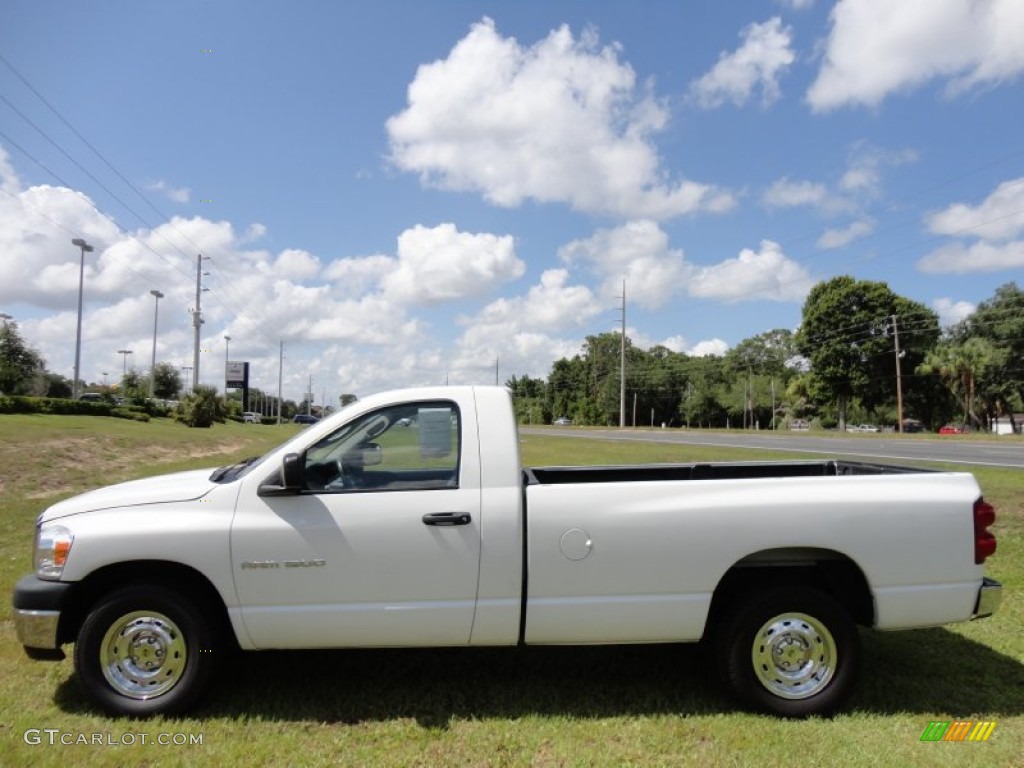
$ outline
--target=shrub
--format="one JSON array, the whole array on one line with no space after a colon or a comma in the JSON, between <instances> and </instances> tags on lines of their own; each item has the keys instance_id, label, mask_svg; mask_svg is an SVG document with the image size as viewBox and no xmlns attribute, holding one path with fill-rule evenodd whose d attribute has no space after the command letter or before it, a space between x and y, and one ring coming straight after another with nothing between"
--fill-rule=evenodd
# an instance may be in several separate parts
<instances>
[{"instance_id":1,"label":"shrub","mask_svg":"<svg viewBox=\"0 0 1024 768\"><path fill-rule=\"evenodd\" d=\"M218 396L215 387L201 385L196 387L194 391L181 400L175 411L175 418L190 427L211 427L214 421L224 422L226 409L222 398Z\"/></svg>"},{"instance_id":2,"label":"shrub","mask_svg":"<svg viewBox=\"0 0 1024 768\"><path fill-rule=\"evenodd\" d=\"M21 396L0 396L0 413L38 413L68 415L110 415L113 405L103 402L91 402L58 398Z\"/></svg>"},{"instance_id":3,"label":"shrub","mask_svg":"<svg viewBox=\"0 0 1024 768\"><path fill-rule=\"evenodd\" d=\"M118 407L111 410L110 415L114 417L144 422L150 422L150 415L135 407Z\"/></svg>"}]
</instances>

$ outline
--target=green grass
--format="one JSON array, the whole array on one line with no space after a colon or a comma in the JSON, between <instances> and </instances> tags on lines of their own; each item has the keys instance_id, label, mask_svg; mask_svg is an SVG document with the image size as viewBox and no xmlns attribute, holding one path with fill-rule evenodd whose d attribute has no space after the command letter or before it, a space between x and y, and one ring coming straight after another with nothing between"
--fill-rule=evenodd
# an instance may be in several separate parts
<instances>
[{"instance_id":1,"label":"green grass","mask_svg":"<svg viewBox=\"0 0 1024 768\"><path fill-rule=\"evenodd\" d=\"M864 669L849 712L829 720L785 721L741 712L719 693L695 647L679 646L266 653L243 655L190 718L143 721L117 720L98 715L77 686L69 659L55 664L28 662L15 640L7 598L0 609L0 765L245 765L702 766L850 765L855 766L1019 766L1024 764L1024 488L1020 471L979 469L976 473L988 498L999 508L999 551L987 570L1007 587L1002 608L993 619L939 629L892 633L864 632ZM0 587L8 596L15 580L28 569L33 518L43 507L73 492L119 480L186 468L217 465L265 451L297 429L232 424L196 431L158 420L147 424L91 417L0 416ZM792 458L764 452L615 443L528 435L522 445L524 462L534 465ZM930 720L991 719L998 723L989 743L920 743L919 738ZM115 740L134 735L135 745L56 746L24 744L24 733L29 728L58 728L62 733ZM161 732L202 735L202 746L141 745L139 733L154 741Z\"/></svg>"}]
</instances>

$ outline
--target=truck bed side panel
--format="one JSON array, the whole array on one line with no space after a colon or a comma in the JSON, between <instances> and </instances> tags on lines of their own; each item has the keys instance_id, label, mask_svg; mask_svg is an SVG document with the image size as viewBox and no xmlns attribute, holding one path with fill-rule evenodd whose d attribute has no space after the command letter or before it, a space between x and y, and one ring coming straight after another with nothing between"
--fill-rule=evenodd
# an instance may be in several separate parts
<instances>
[{"instance_id":1,"label":"truck bed side panel","mask_svg":"<svg viewBox=\"0 0 1024 768\"><path fill-rule=\"evenodd\" d=\"M727 570L745 557L768 550L801 547L828 550L849 558L863 571L874 596L878 628L941 624L969 618L984 570L973 562L971 506L980 493L972 476L955 472L866 476L541 485L527 486L529 577L526 638L531 643L645 642L700 639L714 589Z\"/></svg>"}]
</instances>

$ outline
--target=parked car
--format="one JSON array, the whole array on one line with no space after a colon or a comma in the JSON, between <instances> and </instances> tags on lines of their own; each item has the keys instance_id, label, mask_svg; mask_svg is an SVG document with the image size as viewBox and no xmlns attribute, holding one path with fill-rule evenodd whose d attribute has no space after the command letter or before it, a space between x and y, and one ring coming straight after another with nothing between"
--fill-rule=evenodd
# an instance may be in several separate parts
<instances>
[{"instance_id":1,"label":"parked car","mask_svg":"<svg viewBox=\"0 0 1024 768\"><path fill-rule=\"evenodd\" d=\"M810 426L806 420L802 419L795 419L790 422L789 427L790 430L794 430L803 431L809 430Z\"/></svg>"},{"instance_id":2,"label":"parked car","mask_svg":"<svg viewBox=\"0 0 1024 768\"><path fill-rule=\"evenodd\" d=\"M78 399L85 402L105 402L107 401L103 394L94 392L88 392L80 395Z\"/></svg>"},{"instance_id":3,"label":"parked car","mask_svg":"<svg viewBox=\"0 0 1024 768\"><path fill-rule=\"evenodd\" d=\"M946 424L937 431L941 435L952 435L963 434L965 431L962 426L953 424Z\"/></svg>"},{"instance_id":4,"label":"parked car","mask_svg":"<svg viewBox=\"0 0 1024 768\"><path fill-rule=\"evenodd\" d=\"M569 426L573 425L573 420L567 417L560 417L553 422L553 426Z\"/></svg>"},{"instance_id":5,"label":"parked car","mask_svg":"<svg viewBox=\"0 0 1024 768\"><path fill-rule=\"evenodd\" d=\"M261 418L260 414L253 412L243 412L242 417L243 423L261 423Z\"/></svg>"},{"instance_id":6,"label":"parked car","mask_svg":"<svg viewBox=\"0 0 1024 768\"><path fill-rule=\"evenodd\" d=\"M316 417L311 415L305 414L296 414L293 419L293 423L300 424L308 425L317 423L320 420Z\"/></svg>"},{"instance_id":7,"label":"parked car","mask_svg":"<svg viewBox=\"0 0 1024 768\"><path fill-rule=\"evenodd\" d=\"M840 459L581 467L522 467L511 395L502 387L438 387L372 395L297 434L264 456L223 467L131 481L56 502L36 522L33 572L15 586L12 617L18 639L34 660L58 659L72 642L77 680L91 700L107 711L134 717L180 713L195 704L234 646L246 650L305 648L550 645L696 642L705 639L725 689L755 709L785 716L824 715L841 707L854 688L860 652L859 625L885 631L929 627L988 616L997 610L1002 586L985 575L985 560L995 552L994 513L971 474L857 463ZM874 686L883 686L897 655L864 664ZM417 420L416 434L395 425L405 417ZM21 697L44 696L33 688Z\"/></svg>"}]
</instances>

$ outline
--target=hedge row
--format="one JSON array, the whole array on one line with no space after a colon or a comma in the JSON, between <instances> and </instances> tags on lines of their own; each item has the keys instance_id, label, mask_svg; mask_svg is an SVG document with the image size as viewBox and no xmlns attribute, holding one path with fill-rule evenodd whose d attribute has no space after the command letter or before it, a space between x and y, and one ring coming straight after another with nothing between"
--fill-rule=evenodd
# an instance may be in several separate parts
<instances>
[{"instance_id":1,"label":"hedge row","mask_svg":"<svg viewBox=\"0 0 1024 768\"><path fill-rule=\"evenodd\" d=\"M106 402L94 402L59 398L0 395L0 414L31 414L35 413L48 414L109 416L147 422L151 419L143 407L135 406L124 406L118 407Z\"/></svg>"}]
</instances>

